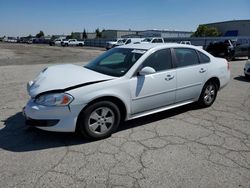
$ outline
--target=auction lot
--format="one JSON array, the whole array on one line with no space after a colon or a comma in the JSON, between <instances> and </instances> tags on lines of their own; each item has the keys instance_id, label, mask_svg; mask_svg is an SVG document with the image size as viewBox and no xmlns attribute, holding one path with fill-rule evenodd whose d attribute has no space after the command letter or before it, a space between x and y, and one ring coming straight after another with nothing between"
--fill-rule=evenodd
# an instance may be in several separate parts
<instances>
[{"instance_id":1,"label":"auction lot","mask_svg":"<svg viewBox=\"0 0 250 188\"><path fill-rule=\"evenodd\" d=\"M231 79L229 85L219 92L216 100L212 107L204 109L200 109L194 105L189 105L138 119L124 123L112 137L99 141L89 142L74 134L48 132L25 126L21 111L29 97L26 92L26 83L33 78L44 68L52 64L68 63L83 64L104 51L101 49L53 47L42 45L7 44L0 43L0 144L0 187L131 187L226 187L250 187L250 81L245 79L243 75L243 68L246 60L242 59L230 62L231 70Z\"/></svg>"}]
</instances>

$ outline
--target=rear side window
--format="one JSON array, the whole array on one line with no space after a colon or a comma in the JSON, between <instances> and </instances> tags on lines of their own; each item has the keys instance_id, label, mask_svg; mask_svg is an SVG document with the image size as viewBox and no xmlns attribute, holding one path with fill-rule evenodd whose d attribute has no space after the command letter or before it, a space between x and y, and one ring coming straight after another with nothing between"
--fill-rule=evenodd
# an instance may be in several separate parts
<instances>
[{"instance_id":1,"label":"rear side window","mask_svg":"<svg viewBox=\"0 0 250 188\"><path fill-rule=\"evenodd\" d=\"M155 72L162 71L173 68L172 67L172 58L170 49L163 49L155 52L151 55L144 61L143 66L144 67L148 66L153 68L157 71Z\"/></svg>"},{"instance_id":2,"label":"rear side window","mask_svg":"<svg viewBox=\"0 0 250 188\"><path fill-rule=\"evenodd\" d=\"M199 59L197 54L195 50L194 49L186 48L174 48L174 50L176 58L177 67L181 67L193 65L199 64Z\"/></svg>"},{"instance_id":3,"label":"rear side window","mask_svg":"<svg viewBox=\"0 0 250 188\"><path fill-rule=\"evenodd\" d=\"M200 63L206 63L210 62L210 58L206 55L203 53L199 51L197 51L199 55L200 59Z\"/></svg>"},{"instance_id":4,"label":"rear side window","mask_svg":"<svg viewBox=\"0 0 250 188\"><path fill-rule=\"evenodd\" d=\"M162 39L155 39L151 42L154 43L163 43Z\"/></svg>"}]
</instances>

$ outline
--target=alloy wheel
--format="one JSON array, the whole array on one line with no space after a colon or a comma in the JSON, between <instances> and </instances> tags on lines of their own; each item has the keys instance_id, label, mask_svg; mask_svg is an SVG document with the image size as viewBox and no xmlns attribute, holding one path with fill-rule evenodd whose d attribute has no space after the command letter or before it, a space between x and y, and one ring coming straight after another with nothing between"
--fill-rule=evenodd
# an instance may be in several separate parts
<instances>
[{"instance_id":1,"label":"alloy wheel","mask_svg":"<svg viewBox=\"0 0 250 188\"><path fill-rule=\"evenodd\" d=\"M94 133L97 134L104 134L109 131L112 127L115 121L115 115L113 111L109 108L107 107L102 107L95 109L90 115L88 121L89 130Z\"/></svg>"}]
</instances>

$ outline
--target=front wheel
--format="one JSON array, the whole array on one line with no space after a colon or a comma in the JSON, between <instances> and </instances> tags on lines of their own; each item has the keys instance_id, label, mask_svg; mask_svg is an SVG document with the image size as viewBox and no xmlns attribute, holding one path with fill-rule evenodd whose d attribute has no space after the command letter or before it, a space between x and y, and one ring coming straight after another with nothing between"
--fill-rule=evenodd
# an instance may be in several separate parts
<instances>
[{"instance_id":1,"label":"front wheel","mask_svg":"<svg viewBox=\"0 0 250 188\"><path fill-rule=\"evenodd\" d=\"M203 88L200 96L199 99L198 103L203 107L207 107L211 106L214 102L216 98L218 90L218 86L213 82L211 82L213 81L206 83Z\"/></svg>"},{"instance_id":2,"label":"front wheel","mask_svg":"<svg viewBox=\"0 0 250 188\"><path fill-rule=\"evenodd\" d=\"M112 133L116 130L120 123L120 112L117 106L113 103L109 101L101 101L91 105L88 107L80 114L78 124L78 130L81 134L87 138L96 140L98 139L102 139L111 136Z\"/></svg>"}]
</instances>

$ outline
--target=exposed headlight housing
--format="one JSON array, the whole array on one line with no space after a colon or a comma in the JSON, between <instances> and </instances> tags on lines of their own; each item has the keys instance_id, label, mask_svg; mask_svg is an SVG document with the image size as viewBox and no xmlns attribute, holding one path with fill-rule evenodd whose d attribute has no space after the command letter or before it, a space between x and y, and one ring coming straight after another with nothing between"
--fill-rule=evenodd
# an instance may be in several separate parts
<instances>
[{"instance_id":1,"label":"exposed headlight housing","mask_svg":"<svg viewBox=\"0 0 250 188\"><path fill-rule=\"evenodd\" d=\"M35 102L40 105L49 106L66 106L70 104L73 100L74 99L71 95L64 93L52 93L50 94L46 94L42 95L35 99Z\"/></svg>"}]
</instances>

